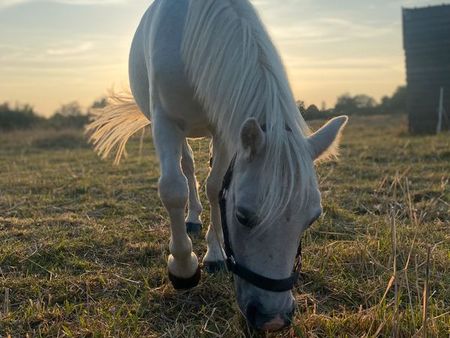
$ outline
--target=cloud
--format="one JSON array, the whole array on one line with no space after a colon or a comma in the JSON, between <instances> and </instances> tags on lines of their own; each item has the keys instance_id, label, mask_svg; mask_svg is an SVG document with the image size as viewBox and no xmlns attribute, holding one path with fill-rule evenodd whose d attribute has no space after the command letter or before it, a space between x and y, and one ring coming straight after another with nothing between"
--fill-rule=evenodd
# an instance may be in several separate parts
<instances>
[{"instance_id":1,"label":"cloud","mask_svg":"<svg viewBox=\"0 0 450 338\"><path fill-rule=\"evenodd\" d=\"M0 5L0 10L11 7L26 3L49 2L64 4L69 5L101 5L120 4L127 3L127 0L1 0Z\"/></svg>"},{"instance_id":2,"label":"cloud","mask_svg":"<svg viewBox=\"0 0 450 338\"><path fill-rule=\"evenodd\" d=\"M271 31L277 40L285 42L302 43L321 43L345 41L355 39L369 39L392 34L397 28L395 24L381 25L370 23L357 23L353 21L345 19L324 17L311 20L302 21L294 25L280 25L276 27L272 27Z\"/></svg>"},{"instance_id":3,"label":"cloud","mask_svg":"<svg viewBox=\"0 0 450 338\"><path fill-rule=\"evenodd\" d=\"M13 6L26 2L28 2L28 0L3 0L0 4L0 9L1 9Z\"/></svg>"},{"instance_id":4,"label":"cloud","mask_svg":"<svg viewBox=\"0 0 450 338\"><path fill-rule=\"evenodd\" d=\"M51 56L66 56L82 54L89 51L93 49L95 43L91 42L84 42L80 44L72 47L64 48L55 48L47 49L46 54L47 54Z\"/></svg>"},{"instance_id":5,"label":"cloud","mask_svg":"<svg viewBox=\"0 0 450 338\"><path fill-rule=\"evenodd\" d=\"M318 69L323 70L373 70L375 71L381 69L395 69L395 65L397 64L397 56L385 57L342 57L336 58L336 57L325 59L319 59L308 57L289 57L285 58L291 69L296 69L305 70L309 69L316 70Z\"/></svg>"}]
</instances>

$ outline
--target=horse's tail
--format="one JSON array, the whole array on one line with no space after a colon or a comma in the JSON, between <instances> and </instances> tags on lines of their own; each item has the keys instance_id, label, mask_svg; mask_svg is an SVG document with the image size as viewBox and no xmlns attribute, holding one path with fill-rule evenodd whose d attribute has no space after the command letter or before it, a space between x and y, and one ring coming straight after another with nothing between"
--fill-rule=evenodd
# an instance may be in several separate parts
<instances>
[{"instance_id":1,"label":"horse's tail","mask_svg":"<svg viewBox=\"0 0 450 338\"><path fill-rule=\"evenodd\" d=\"M125 152L125 147L130 137L150 124L149 119L140 111L131 94L119 94L111 92L108 99L108 103L104 108L96 109L91 113L93 117L91 121L86 127L86 134L89 138L89 142L92 143L97 154L103 158L107 158L111 152L116 152L115 157L114 164L118 164Z\"/></svg>"}]
</instances>

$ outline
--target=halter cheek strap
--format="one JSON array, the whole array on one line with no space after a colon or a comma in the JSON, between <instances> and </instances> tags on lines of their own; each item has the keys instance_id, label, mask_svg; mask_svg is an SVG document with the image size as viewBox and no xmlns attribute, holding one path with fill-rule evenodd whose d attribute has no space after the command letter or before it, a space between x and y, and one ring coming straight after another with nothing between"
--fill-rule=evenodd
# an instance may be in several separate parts
<instances>
[{"instance_id":1,"label":"halter cheek strap","mask_svg":"<svg viewBox=\"0 0 450 338\"><path fill-rule=\"evenodd\" d=\"M223 184L219 197L219 202L221 214L221 220L223 233L227 267L229 271L243 279L249 283L257 287L268 291L277 292L283 292L292 290L299 277L299 272L301 268L301 243L300 243L296 257L296 261L292 275L290 277L283 279L272 279L256 273L236 262L229 237L229 231L227 221L227 209L226 211L227 198L232 179L235 164L237 155L235 155L232 160L228 169L224 177Z\"/></svg>"}]
</instances>

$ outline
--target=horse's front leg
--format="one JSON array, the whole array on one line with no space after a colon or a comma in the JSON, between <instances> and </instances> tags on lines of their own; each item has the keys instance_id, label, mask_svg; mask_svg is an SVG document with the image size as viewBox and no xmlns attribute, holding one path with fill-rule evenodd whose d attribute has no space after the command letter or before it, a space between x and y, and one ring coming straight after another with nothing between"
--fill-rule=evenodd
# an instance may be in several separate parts
<instances>
[{"instance_id":1,"label":"horse's front leg","mask_svg":"<svg viewBox=\"0 0 450 338\"><path fill-rule=\"evenodd\" d=\"M155 146L159 157L160 165L159 196L169 215L170 219L171 232L170 247L170 255L168 259L168 266L169 278L175 289L186 289L191 288L197 285L200 279L200 271L197 256L192 251L192 243L186 231L185 218L185 210L189 194L188 183L181 167L182 148L185 141L185 136L176 124L166 117L155 114L152 126Z\"/></svg>"},{"instance_id":2,"label":"horse's front leg","mask_svg":"<svg viewBox=\"0 0 450 338\"><path fill-rule=\"evenodd\" d=\"M212 167L208 178L206 187L208 199L210 203L210 220L211 222L206 235L207 247L207 252L203 260L204 267L209 272L213 273L225 269L224 252L222 248L223 238L219 202L219 193L221 189L224 176L229 165L230 157L227 152L224 145L216 138L213 139L213 152Z\"/></svg>"},{"instance_id":3,"label":"horse's front leg","mask_svg":"<svg viewBox=\"0 0 450 338\"><path fill-rule=\"evenodd\" d=\"M200 236L202 228L202 223L200 217L202 211L202 207L199 196L198 191L198 184L195 175L195 169L194 158L192 150L186 139L183 145L182 156L182 160L181 162L183 171L188 181L189 190L188 209L188 214L186 220L186 226L188 233L192 236Z\"/></svg>"}]
</instances>

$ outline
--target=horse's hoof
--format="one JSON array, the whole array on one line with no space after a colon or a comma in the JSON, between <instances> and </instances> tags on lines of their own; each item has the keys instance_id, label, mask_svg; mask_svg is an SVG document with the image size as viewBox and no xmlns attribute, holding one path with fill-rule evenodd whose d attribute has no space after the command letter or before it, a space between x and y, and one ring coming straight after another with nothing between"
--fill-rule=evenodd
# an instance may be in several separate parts
<instances>
[{"instance_id":1,"label":"horse's hoof","mask_svg":"<svg viewBox=\"0 0 450 338\"><path fill-rule=\"evenodd\" d=\"M220 272L227 271L226 265L225 261L217 261L207 262L207 261L203 263L203 264L205 271L211 274L215 274Z\"/></svg>"},{"instance_id":2,"label":"horse's hoof","mask_svg":"<svg viewBox=\"0 0 450 338\"><path fill-rule=\"evenodd\" d=\"M187 290L195 287L198 285L201 278L201 271L199 266L197 270L194 275L190 278L185 279L175 276L169 272L168 271L169 278L175 290Z\"/></svg>"},{"instance_id":3,"label":"horse's hoof","mask_svg":"<svg viewBox=\"0 0 450 338\"><path fill-rule=\"evenodd\" d=\"M186 222L186 227L187 233L195 237L200 237L202 230L202 224L198 223Z\"/></svg>"}]
</instances>

